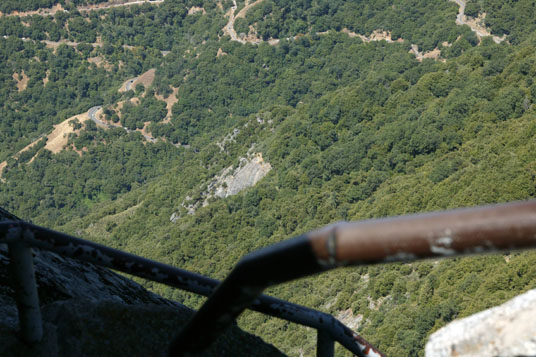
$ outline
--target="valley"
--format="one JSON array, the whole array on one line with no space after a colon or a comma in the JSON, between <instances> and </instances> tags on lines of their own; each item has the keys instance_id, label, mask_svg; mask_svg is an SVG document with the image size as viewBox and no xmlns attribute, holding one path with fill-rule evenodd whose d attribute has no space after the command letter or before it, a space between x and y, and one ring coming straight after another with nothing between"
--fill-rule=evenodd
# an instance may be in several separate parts
<instances>
[{"instance_id":1,"label":"valley","mask_svg":"<svg viewBox=\"0 0 536 357\"><path fill-rule=\"evenodd\" d=\"M223 279L243 255L337 221L356 220L534 198L536 194L535 119L536 29L530 16L532 4L522 1L502 6L495 0L472 1L440 0L417 3L405 0L388 2L339 0L326 2L161 0L157 1L72 3L36 10L16 1L2 4L14 8L0 17L0 86L0 206L32 222L218 279ZM502 303L535 286L534 252L491 256L345 268L271 288L269 294L337 316L390 356L420 356L429 335L452 321ZM291 356L312 355L317 341L314 331L248 311L238 319L239 327L259 336ZM147 289L196 309L203 301L200 297L149 282L142 282Z\"/></svg>"}]
</instances>

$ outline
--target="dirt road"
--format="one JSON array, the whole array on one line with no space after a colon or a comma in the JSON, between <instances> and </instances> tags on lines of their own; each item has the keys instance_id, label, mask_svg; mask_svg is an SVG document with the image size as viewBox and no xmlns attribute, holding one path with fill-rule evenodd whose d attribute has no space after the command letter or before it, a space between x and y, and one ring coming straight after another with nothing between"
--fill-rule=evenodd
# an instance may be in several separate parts
<instances>
[{"instance_id":1,"label":"dirt road","mask_svg":"<svg viewBox=\"0 0 536 357\"><path fill-rule=\"evenodd\" d=\"M106 128L112 128L114 127L123 129L128 133L134 132L136 130L131 130L118 124L109 124L98 119L96 114L101 108L102 110L102 106L95 106L91 108L90 108L87 113L89 118L99 126ZM146 140L153 143L157 142L158 139L155 138L147 134L142 132L142 134Z\"/></svg>"},{"instance_id":2,"label":"dirt road","mask_svg":"<svg viewBox=\"0 0 536 357\"><path fill-rule=\"evenodd\" d=\"M110 8L126 6L139 5L146 3L151 4L159 4L164 2L164 0L138 0L140 1L125 2L127 3L112 4L106 3L95 5L84 7L79 7L78 10L79 12L106 9Z\"/></svg>"},{"instance_id":3,"label":"dirt road","mask_svg":"<svg viewBox=\"0 0 536 357\"><path fill-rule=\"evenodd\" d=\"M87 6L81 6L76 9L80 12L87 12L95 10L99 10L125 6L140 5L145 3L152 4L159 4L164 2L164 0L139 0L135 1L122 3L112 3L110 2ZM69 12L63 8L60 3L51 8L39 9L34 11L20 12L16 11L8 14L4 14L0 15L0 16L12 16L23 17L35 15L46 16L54 16L58 11L62 11Z\"/></svg>"},{"instance_id":4,"label":"dirt road","mask_svg":"<svg viewBox=\"0 0 536 357\"><path fill-rule=\"evenodd\" d=\"M483 19L473 19L469 20L465 14L466 0L448 0L454 2L459 5L459 11L456 20L456 24L461 25L468 25L471 29L477 35L479 39L490 36L492 37L494 42L499 43L505 40L507 36L500 37L492 35L485 27L480 24Z\"/></svg>"},{"instance_id":5,"label":"dirt road","mask_svg":"<svg viewBox=\"0 0 536 357\"><path fill-rule=\"evenodd\" d=\"M238 37L235 30L234 29L234 19L235 21L234 13L237 9L237 5L236 0L233 0L233 5L230 10L229 10L225 16L229 16L229 20L228 22L223 29L224 33L228 34L231 38L231 40L236 41L243 43L246 43L239 39Z\"/></svg>"}]
</instances>

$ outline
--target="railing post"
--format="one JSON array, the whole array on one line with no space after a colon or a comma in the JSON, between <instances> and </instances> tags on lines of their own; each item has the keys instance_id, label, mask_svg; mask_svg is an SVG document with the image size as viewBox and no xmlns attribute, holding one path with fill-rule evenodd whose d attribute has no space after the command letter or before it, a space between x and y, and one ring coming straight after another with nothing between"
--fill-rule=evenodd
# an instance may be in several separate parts
<instances>
[{"instance_id":1,"label":"railing post","mask_svg":"<svg viewBox=\"0 0 536 357\"><path fill-rule=\"evenodd\" d=\"M31 248L22 243L21 234L32 234L28 230L23 233L21 227L14 227L7 232L9 242L8 245L10 261L10 273L15 294L16 303L18 308L19 324L23 340L28 343L36 343L42 340L43 330L42 320L37 291Z\"/></svg>"},{"instance_id":2,"label":"railing post","mask_svg":"<svg viewBox=\"0 0 536 357\"><path fill-rule=\"evenodd\" d=\"M334 346L335 342L331 336L327 331L318 328L317 333L317 357L334 357Z\"/></svg>"}]
</instances>

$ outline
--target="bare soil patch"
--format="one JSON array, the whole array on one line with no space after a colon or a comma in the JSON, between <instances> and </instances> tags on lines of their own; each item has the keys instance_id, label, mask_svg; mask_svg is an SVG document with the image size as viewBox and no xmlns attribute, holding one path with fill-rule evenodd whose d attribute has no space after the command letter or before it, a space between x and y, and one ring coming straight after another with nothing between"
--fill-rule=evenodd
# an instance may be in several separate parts
<instances>
[{"instance_id":1,"label":"bare soil patch","mask_svg":"<svg viewBox=\"0 0 536 357\"><path fill-rule=\"evenodd\" d=\"M119 90L119 92L125 92L128 90L135 90L135 89L138 84L142 84L145 88L148 88L152 83L154 81L156 69L151 69L149 70L138 77L125 81Z\"/></svg>"},{"instance_id":2,"label":"bare soil patch","mask_svg":"<svg viewBox=\"0 0 536 357\"><path fill-rule=\"evenodd\" d=\"M188 11L188 15L192 15L199 12L202 12L203 15L207 14L205 9L201 7L193 6Z\"/></svg>"},{"instance_id":3,"label":"bare soil patch","mask_svg":"<svg viewBox=\"0 0 536 357\"><path fill-rule=\"evenodd\" d=\"M155 76L156 69L150 69L137 78L132 85L134 89L138 84L142 84L145 88L147 88L153 83Z\"/></svg>"},{"instance_id":4,"label":"bare soil patch","mask_svg":"<svg viewBox=\"0 0 536 357\"><path fill-rule=\"evenodd\" d=\"M163 123L167 123L170 121L172 112L172 108L174 104L178 102L178 96L179 88L173 88L172 87L173 91L168 97L164 99L163 95L159 95L155 94L155 98L159 100L164 101L166 104L167 114L166 118L163 122Z\"/></svg>"},{"instance_id":5,"label":"bare soil patch","mask_svg":"<svg viewBox=\"0 0 536 357\"><path fill-rule=\"evenodd\" d=\"M47 142L44 148L54 153L58 153L62 150L67 146L68 139L69 133L77 133L81 130L75 130L71 122L76 119L77 119L82 123L82 127L84 127L84 122L89 119L87 113L83 113L72 117L54 126L54 130L47 136Z\"/></svg>"},{"instance_id":6,"label":"bare soil patch","mask_svg":"<svg viewBox=\"0 0 536 357\"><path fill-rule=\"evenodd\" d=\"M45 77L43 79L43 85L46 85L49 81L50 70L48 69L47 69Z\"/></svg>"},{"instance_id":7,"label":"bare soil patch","mask_svg":"<svg viewBox=\"0 0 536 357\"><path fill-rule=\"evenodd\" d=\"M16 84L18 92L20 92L26 89L28 84L29 78L25 73L24 70L20 73L22 74L17 73L13 73L12 78L18 83Z\"/></svg>"},{"instance_id":8,"label":"bare soil patch","mask_svg":"<svg viewBox=\"0 0 536 357\"><path fill-rule=\"evenodd\" d=\"M121 111L126 101L118 101L112 108L119 117L120 118L122 118L122 114ZM140 103L140 99L136 97L134 97L129 100L129 102L132 104L136 106L137 105ZM96 115L100 115L101 111L102 113L102 108L101 110L97 111ZM111 125L115 125L117 124L113 124Z\"/></svg>"},{"instance_id":9,"label":"bare soil patch","mask_svg":"<svg viewBox=\"0 0 536 357\"><path fill-rule=\"evenodd\" d=\"M97 67L101 67L105 69L107 71L111 71L112 69L112 65L106 61L105 60L102 56L98 56L94 57L88 58L88 62L90 63L94 63Z\"/></svg>"},{"instance_id":10,"label":"bare soil patch","mask_svg":"<svg viewBox=\"0 0 536 357\"><path fill-rule=\"evenodd\" d=\"M36 145L42 138L40 138L35 140L26 146L22 149L18 151L14 156L13 154L13 158L15 158L21 154L22 153L30 149ZM5 182L5 181L1 178L3 169L7 166L7 161L4 161L0 163L0 181ZM35 156L29 161L30 163L34 160Z\"/></svg>"},{"instance_id":11,"label":"bare soil patch","mask_svg":"<svg viewBox=\"0 0 536 357\"><path fill-rule=\"evenodd\" d=\"M431 59L438 60L440 59L441 51L436 47L434 50L427 52L423 54L423 58L427 58Z\"/></svg>"},{"instance_id":12,"label":"bare soil patch","mask_svg":"<svg viewBox=\"0 0 536 357\"><path fill-rule=\"evenodd\" d=\"M151 123L151 121L148 121L144 122L144 127L141 129L136 129L136 131L138 131L142 133L142 135L147 136L151 136L149 132L147 130L148 127Z\"/></svg>"},{"instance_id":13,"label":"bare soil patch","mask_svg":"<svg viewBox=\"0 0 536 357\"><path fill-rule=\"evenodd\" d=\"M27 151L37 144L41 139L42 138L38 139L29 144L19 151L15 156L17 156L26 151Z\"/></svg>"},{"instance_id":14,"label":"bare soil patch","mask_svg":"<svg viewBox=\"0 0 536 357\"><path fill-rule=\"evenodd\" d=\"M4 14L4 16L14 16L23 17L35 15L46 16L53 16L59 11L65 11L61 4L57 4L50 8L44 9L40 9L33 11L22 12L16 11L13 12L8 14Z\"/></svg>"},{"instance_id":15,"label":"bare soil patch","mask_svg":"<svg viewBox=\"0 0 536 357\"><path fill-rule=\"evenodd\" d=\"M123 106L125 102L126 101L119 101L121 102L117 102L112 108L114 111L118 116L121 120L122 116L121 111Z\"/></svg>"},{"instance_id":16,"label":"bare soil patch","mask_svg":"<svg viewBox=\"0 0 536 357\"><path fill-rule=\"evenodd\" d=\"M400 38L396 40L396 41L392 39L392 35L390 31L377 30L373 31L368 37L357 33L353 32L346 28L340 30L345 33L350 37L359 37L363 42L367 42L380 41L384 40L388 43L400 42L404 42L404 39Z\"/></svg>"},{"instance_id":17,"label":"bare soil patch","mask_svg":"<svg viewBox=\"0 0 536 357\"><path fill-rule=\"evenodd\" d=\"M257 30L251 25L249 25L249 29L247 35L244 37L240 36L240 38L246 42L255 44L258 43L262 42L262 38L261 40L257 35Z\"/></svg>"},{"instance_id":18,"label":"bare soil patch","mask_svg":"<svg viewBox=\"0 0 536 357\"><path fill-rule=\"evenodd\" d=\"M417 45L412 44L411 46L411 50L409 52L413 54L419 62L421 62L425 59L431 59L438 60L442 62L445 62L446 60L440 58L441 52L437 47L434 50L427 52L424 53L420 51Z\"/></svg>"},{"instance_id":19,"label":"bare soil patch","mask_svg":"<svg viewBox=\"0 0 536 357\"><path fill-rule=\"evenodd\" d=\"M250 1L246 0L244 8L243 7L235 17L235 19L240 18L245 18L246 15L249 10L250 9L255 6L259 4L265 0L258 0L254 2L250 3L248 2Z\"/></svg>"},{"instance_id":20,"label":"bare soil patch","mask_svg":"<svg viewBox=\"0 0 536 357\"><path fill-rule=\"evenodd\" d=\"M0 163L0 180L1 182L5 182L5 181L2 177L2 173L4 169L7 165L7 161L4 161Z\"/></svg>"},{"instance_id":21,"label":"bare soil patch","mask_svg":"<svg viewBox=\"0 0 536 357\"><path fill-rule=\"evenodd\" d=\"M54 126L54 130L47 136L47 141L44 148L54 153L57 153L64 149L67 145L69 133L79 133L82 128L85 127L84 121L89 119L87 113L78 115L74 116ZM40 138L35 140L16 153L13 157L15 157L35 146L42 138ZM79 129L75 130L71 122L77 118L83 126ZM7 161L0 162L0 181L5 182L1 177L3 169L7 166ZM33 162L37 155L37 153L29 162L29 163Z\"/></svg>"},{"instance_id":22,"label":"bare soil patch","mask_svg":"<svg viewBox=\"0 0 536 357\"><path fill-rule=\"evenodd\" d=\"M86 6L82 7L78 7L78 11L82 12L86 12L94 10L99 10L111 8L116 7L126 6L139 5L146 3L153 4L159 4L164 2L164 0L139 0L135 1L115 0L111 0L110 2L93 5Z\"/></svg>"},{"instance_id":23,"label":"bare soil patch","mask_svg":"<svg viewBox=\"0 0 536 357\"><path fill-rule=\"evenodd\" d=\"M83 12L106 9L116 7L126 6L139 5L146 3L153 4L158 4L163 3L164 0L139 0L135 1L121 0L112 0L108 2L86 6L81 6L77 8L78 11ZM22 12L16 11L8 14L4 14L0 12L0 17L5 16L12 16L23 17L35 15L46 16L53 16L59 11L66 11L61 4L55 4L52 8L48 8L40 9L33 11Z\"/></svg>"}]
</instances>

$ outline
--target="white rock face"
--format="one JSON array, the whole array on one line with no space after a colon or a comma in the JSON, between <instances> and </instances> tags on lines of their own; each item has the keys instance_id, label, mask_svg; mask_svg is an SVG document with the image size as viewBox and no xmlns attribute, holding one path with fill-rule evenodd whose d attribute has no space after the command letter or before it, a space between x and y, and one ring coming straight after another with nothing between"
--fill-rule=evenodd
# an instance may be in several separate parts
<instances>
[{"instance_id":1,"label":"white rock face","mask_svg":"<svg viewBox=\"0 0 536 357\"><path fill-rule=\"evenodd\" d=\"M52 302L80 298L90 301L114 301L125 304L148 304L171 305L175 304L155 294L146 290L140 285L107 269L90 264L63 257L51 252L42 251L34 249L34 265L36 273L36 280L39 291L39 299L42 306ZM9 259L6 245L0 243L0 329L3 325L14 329L18 324L18 315L13 291L8 282L10 281L8 270Z\"/></svg>"},{"instance_id":2,"label":"white rock face","mask_svg":"<svg viewBox=\"0 0 536 357\"><path fill-rule=\"evenodd\" d=\"M342 311L339 312L336 316L336 318L342 322L344 324L351 329L355 331L359 328L362 323L363 319L364 316L362 314L358 314L354 316L353 311L350 307L349 309Z\"/></svg>"},{"instance_id":3,"label":"white rock face","mask_svg":"<svg viewBox=\"0 0 536 357\"><path fill-rule=\"evenodd\" d=\"M497 307L492 308L460 320L454 321L431 335L425 349L426 357L467 356L536 356L536 289L527 292Z\"/></svg>"},{"instance_id":4,"label":"white rock face","mask_svg":"<svg viewBox=\"0 0 536 357\"><path fill-rule=\"evenodd\" d=\"M170 222L174 223L179 219L179 215L175 212L173 212L172 215L171 214L169 221L170 219Z\"/></svg>"},{"instance_id":5,"label":"white rock face","mask_svg":"<svg viewBox=\"0 0 536 357\"><path fill-rule=\"evenodd\" d=\"M240 165L231 175L230 168L225 169L222 174L217 180L216 187L214 194L215 196L223 198L236 194L246 189L253 186L267 174L272 168L270 164L264 161L261 153L258 153L250 159L241 158Z\"/></svg>"},{"instance_id":6,"label":"white rock face","mask_svg":"<svg viewBox=\"0 0 536 357\"><path fill-rule=\"evenodd\" d=\"M187 214L194 214L200 206L205 207L209 205L209 199L214 197L223 198L234 195L248 188L253 186L268 174L272 167L269 163L264 161L261 153L252 154L253 146L248 153L247 158L241 158L239 167L233 170L232 166L226 168L221 171L219 175L215 176L209 183L206 190L202 194L203 201L191 202L191 197L187 196L181 205L187 210ZM175 212L173 212L169 219L172 223L176 223L180 219L180 215Z\"/></svg>"}]
</instances>

